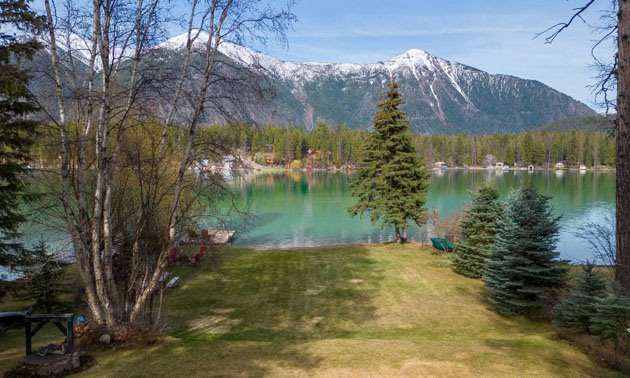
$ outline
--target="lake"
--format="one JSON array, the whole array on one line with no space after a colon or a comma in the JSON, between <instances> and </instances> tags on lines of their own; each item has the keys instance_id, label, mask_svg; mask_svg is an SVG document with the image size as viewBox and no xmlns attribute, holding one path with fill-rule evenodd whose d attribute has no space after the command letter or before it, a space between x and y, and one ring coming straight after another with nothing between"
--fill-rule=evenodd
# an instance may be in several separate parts
<instances>
[{"instance_id":1,"label":"lake","mask_svg":"<svg viewBox=\"0 0 630 378\"><path fill-rule=\"evenodd\" d=\"M282 171L236 176L228 182L234 193L240 209L245 209L249 215L245 216L222 218L222 227L238 230L233 245L256 248L289 248L347 244L388 242L394 239L393 227L382 228L378 225L372 225L369 219L351 218L346 209L354 203L348 184L353 177L341 172L310 172ZM526 180L531 180L540 191L552 197L552 203L556 213L562 216L558 247L561 256L574 262L582 262L592 257L586 242L574 235L576 228L590 221L600 221L608 214L615 214L615 173L602 172L556 171L512 171L450 170L448 171L432 171L430 188L425 208L438 210L442 216L451 214L470 202L470 191L484 181L494 183L503 197L513 188L520 186ZM51 221L39 217L23 227L25 245L32 247L39 240L45 240L50 251L64 255L73 255L68 236L60 231L46 228L41 223L51 225ZM409 239L413 241L427 240L431 236L413 224L408 231ZM218 227L215 217L201 222L201 227L212 229ZM0 267L0 276L8 274L6 270Z\"/></svg>"},{"instance_id":2,"label":"lake","mask_svg":"<svg viewBox=\"0 0 630 378\"><path fill-rule=\"evenodd\" d=\"M241 203L253 216L249 225L238 231L234 246L261 248L286 248L361 243L390 242L394 237L393 229L372 225L369 219L351 218L346 209L354 203L348 184L353 177L339 172L282 172L261 174L234 178L231 184ZM540 191L552 197L551 202L557 214L562 216L558 247L561 256L574 262L581 262L592 256L585 242L574 235L575 228L589 221L599 221L607 214L615 214L615 173L567 171L507 171L451 170L447 171L432 171L430 190L427 197L426 209L436 208L442 215L449 215L471 201L469 192L482 182L493 182L503 198L512 188L520 186L525 180L531 180ZM415 241L427 239L428 235L414 225L409 230L409 238ZM230 226L238 228L235 222Z\"/></svg>"}]
</instances>

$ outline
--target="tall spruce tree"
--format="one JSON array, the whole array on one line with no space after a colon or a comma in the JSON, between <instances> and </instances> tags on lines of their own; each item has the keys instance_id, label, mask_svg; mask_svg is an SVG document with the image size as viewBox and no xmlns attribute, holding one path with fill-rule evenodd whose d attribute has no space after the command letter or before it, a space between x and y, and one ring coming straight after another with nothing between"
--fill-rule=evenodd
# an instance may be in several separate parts
<instances>
[{"instance_id":1,"label":"tall spruce tree","mask_svg":"<svg viewBox=\"0 0 630 378\"><path fill-rule=\"evenodd\" d=\"M371 220L374 224L380 220L382 227L394 226L396 235L396 241L401 243L406 241L406 231L409 220L421 222L423 218L425 201L429 183L429 175L413 145L406 113L398 109L403 103L394 76L384 98L379 102L374 124L374 129L363 142L357 178L350 184L353 196L357 198L357 203L348 209L352 216L370 213Z\"/></svg>"},{"instance_id":2,"label":"tall spruce tree","mask_svg":"<svg viewBox=\"0 0 630 378\"><path fill-rule=\"evenodd\" d=\"M562 287L568 269L563 265L567 262L559 260L559 253L554 251L557 241L559 217L554 216L549 201L550 197L540 194L530 182L521 188L513 191L506 200L506 213L497 224L499 228L484 279L490 302L501 314L532 314L542 307L544 295L547 289Z\"/></svg>"},{"instance_id":3,"label":"tall spruce tree","mask_svg":"<svg viewBox=\"0 0 630 378\"><path fill-rule=\"evenodd\" d=\"M594 264L588 263L583 267L583 271L579 273L576 279L577 283L577 288L570 291L570 296L562 301L556 306L553 324L570 331L577 333L584 333L588 332L591 325L591 318L595 313L596 304L606 295L606 285L601 275L597 272L593 270Z\"/></svg>"},{"instance_id":4,"label":"tall spruce tree","mask_svg":"<svg viewBox=\"0 0 630 378\"><path fill-rule=\"evenodd\" d=\"M2 0L0 4L0 265L13 264L18 257L21 245L12 241L17 235L19 224L25 219L20 212L20 205L24 198L25 184L24 170L28 160L28 155L36 123L26 118L36 110L32 96L28 88L29 74L22 66L24 59L30 59L41 46L36 39L24 36L39 30L43 24L43 19L35 14L29 7L29 1L19 0Z\"/></svg>"},{"instance_id":5,"label":"tall spruce tree","mask_svg":"<svg viewBox=\"0 0 630 378\"><path fill-rule=\"evenodd\" d=\"M498 221L502 214L502 207L498 200L499 194L496 188L491 186L483 186L472 192L472 204L465 212L466 216L461 225L463 237L456 247L456 254L454 258L453 265L456 272L469 277L478 278L484 274L487 266L487 261L491 256L492 252L492 248L498 228Z\"/></svg>"},{"instance_id":6,"label":"tall spruce tree","mask_svg":"<svg viewBox=\"0 0 630 378\"><path fill-rule=\"evenodd\" d=\"M523 143L522 152L522 164L528 165L534 162L535 150L535 143L531 132L527 132L524 139Z\"/></svg>"}]
</instances>

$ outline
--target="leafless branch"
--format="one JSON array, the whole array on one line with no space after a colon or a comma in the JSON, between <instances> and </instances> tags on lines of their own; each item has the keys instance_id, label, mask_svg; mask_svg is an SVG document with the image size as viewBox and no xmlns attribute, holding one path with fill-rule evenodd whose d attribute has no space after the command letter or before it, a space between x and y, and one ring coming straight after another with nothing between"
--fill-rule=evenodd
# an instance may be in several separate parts
<instances>
[{"instance_id":1,"label":"leafless branch","mask_svg":"<svg viewBox=\"0 0 630 378\"><path fill-rule=\"evenodd\" d=\"M575 8L573 9L574 13L569 19L568 21L555 24L546 29L541 32L537 33L534 38L550 33L552 33L545 38L545 43L551 44L560 33L566 29L570 27L573 22L578 19L586 23L586 22L582 17L583 12L584 12L595 3L596 0L589 0L584 6Z\"/></svg>"}]
</instances>

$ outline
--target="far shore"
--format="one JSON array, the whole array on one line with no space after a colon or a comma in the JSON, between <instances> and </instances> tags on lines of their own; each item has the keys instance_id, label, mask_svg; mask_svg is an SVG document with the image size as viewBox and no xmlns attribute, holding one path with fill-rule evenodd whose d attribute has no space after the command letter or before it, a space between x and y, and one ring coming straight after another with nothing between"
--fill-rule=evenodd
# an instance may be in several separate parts
<instances>
[{"instance_id":1,"label":"far shore","mask_svg":"<svg viewBox=\"0 0 630 378\"><path fill-rule=\"evenodd\" d=\"M575 172L598 172L615 173L617 169L611 168L599 168L601 167L584 169L572 168L564 168L560 169L553 167L549 168L537 167L531 170L526 167L512 168L506 168L502 169L498 168L490 168L478 166L470 166L466 167L449 167L445 169L441 168L426 167L430 171L442 172L454 170L461 171L473 170L476 171L501 172L506 171L522 171L526 172L530 171L555 171L562 172L566 171ZM254 173L258 172L262 173L285 172L336 172L351 173L356 171L356 168L337 168L333 167L327 168L301 168L297 169L278 166L266 166L261 169L255 169L239 168L234 170L242 172L246 171L249 173Z\"/></svg>"}]
</instances>

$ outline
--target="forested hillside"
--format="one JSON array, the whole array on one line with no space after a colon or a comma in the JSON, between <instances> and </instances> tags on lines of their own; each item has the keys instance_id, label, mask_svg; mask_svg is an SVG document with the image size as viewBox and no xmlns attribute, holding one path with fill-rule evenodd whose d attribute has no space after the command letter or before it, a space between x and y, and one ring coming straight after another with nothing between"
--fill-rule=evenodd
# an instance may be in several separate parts
<instances>
[{"instance_id":1,"label":"forested hillside","mask_svg":"<svg viewBox=\"0 0 630 378\"><path fill-rule=\"evenodd\" d=\"M542 131L569 131L578 130L592 132L611 132L614 127L614 122L616 115L612 114L607 116L601 115L592 115L566 118L551 122L543 126L538 130Z\"/></svg>"}]
</instances>

